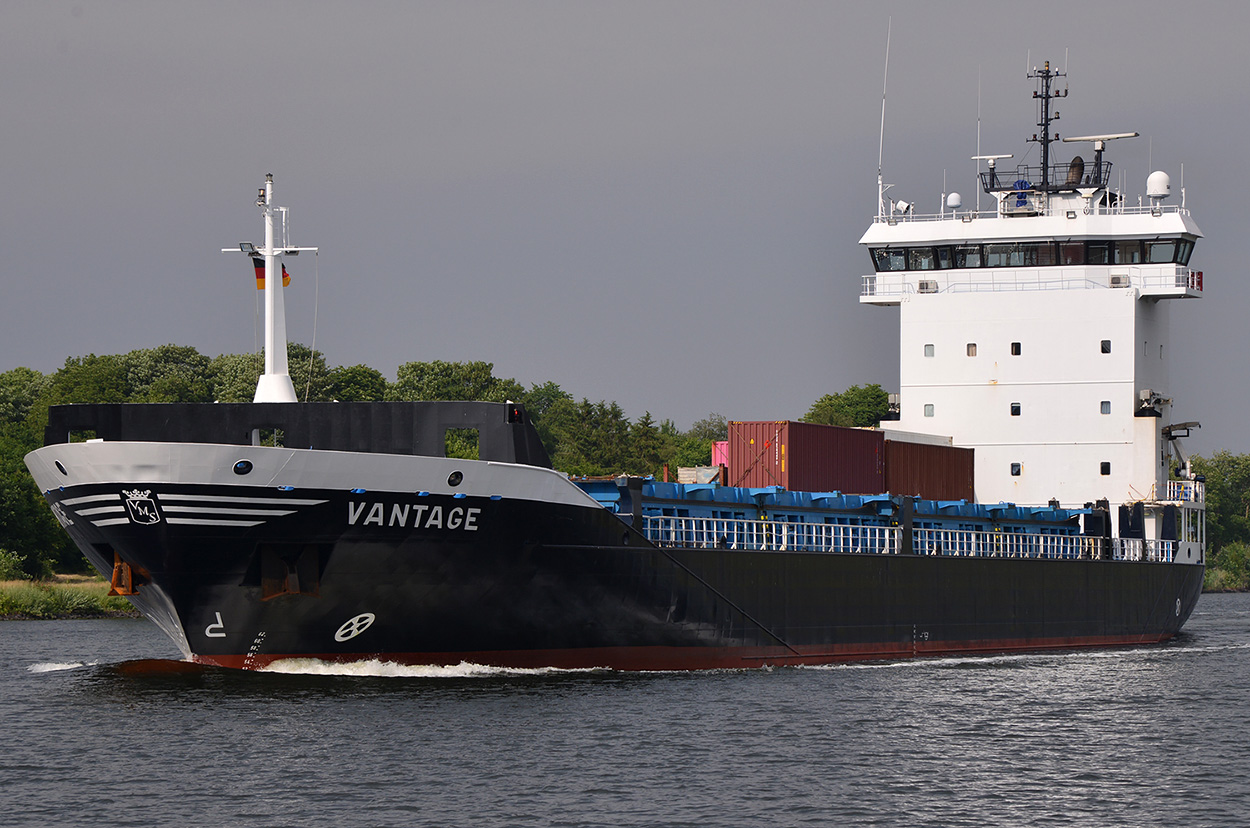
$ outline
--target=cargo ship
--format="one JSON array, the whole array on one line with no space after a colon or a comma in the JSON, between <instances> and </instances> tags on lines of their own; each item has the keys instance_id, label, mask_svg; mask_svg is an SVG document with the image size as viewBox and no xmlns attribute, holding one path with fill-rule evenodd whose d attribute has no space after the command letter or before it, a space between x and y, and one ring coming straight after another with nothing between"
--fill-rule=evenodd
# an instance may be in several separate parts
<instances>
[{"instance_id":1,"label":"cargo ship","mask_svg":"<svg viewBox=\"0 0 1250 828\"><path fill-rule=\"evenodd\" d=\"M878 213L862 240L874 267L860 285L860 303L899 308L901 366L896 418L867 431L797 423L731 423L726 465L713 482L679 483L629 476L583 481L555 471L524 406L510 403L456 402L299 403L287 372L281 258L307 249L290 246L270 175L256 200L265 220L265 243L237 248L265 260L266 365L252 404L73 404L50 409L45 444L25 460L58 520L96 568L195 663L259 670L283 659L647 670L738 668L1161 642L1178 633L1199 599L1205 562L1203 482L1192 474L1180 442L1197 423L1173 421L1167 369L1168 308L1172 300L1201 297L1203 275L1188 265L1200 232L1163 172L1148 177L1148 204L1132 205L1114 186L1104 148L1127 132L1065 139L1093 143L1094 160L1051 164L1051 99L1061 95L1049 64L1034 73L1041 110L1040 166L1001 170L1005 156L978 156L980 185L993 208L967 210L952 192L933 216L886 197L879 173ZM447 457L447 432L476 431L478 459Z\"/></svg>"}]
</instances>

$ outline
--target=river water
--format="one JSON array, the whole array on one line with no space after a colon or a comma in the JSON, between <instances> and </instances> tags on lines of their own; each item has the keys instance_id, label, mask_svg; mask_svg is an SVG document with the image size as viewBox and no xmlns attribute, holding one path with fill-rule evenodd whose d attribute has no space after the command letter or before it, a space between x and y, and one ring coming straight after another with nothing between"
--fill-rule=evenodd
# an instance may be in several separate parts
<instances>
[{"instance_id":1,"label":"river water","mask_svg":"<svg viewBox=\"0 0 1250 828\"><path fill-rule=\"evenodd\" d=\"M292 675L195 669L169 672L135 660L177 658L171 644L149 622L133 620L0 623L1 825L230 826L763 826L767 825L1034 826L1230 826L1250 822L1250 595L1205 595L1180 638L1156 647L770 670L639 674L363 666L324 676L308 664Z\"/></svg>"}]
</instances>

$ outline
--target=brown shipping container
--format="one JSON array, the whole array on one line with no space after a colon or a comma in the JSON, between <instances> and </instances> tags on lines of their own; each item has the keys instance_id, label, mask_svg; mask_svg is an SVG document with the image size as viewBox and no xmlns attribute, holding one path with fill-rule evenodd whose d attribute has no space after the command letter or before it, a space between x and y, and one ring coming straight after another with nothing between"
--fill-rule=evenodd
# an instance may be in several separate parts
<instances>
[{"instance_id":1,"label":"brown shipping container","mask_svg":"<svg viewBox=\"0 0 1250 828\"><path fill-rule=\"evenodd\" d=\"M950 446L914 443L892 440L885 440L885 481L887 488L892 494L915 495L931 500L974 500L974 450Z\"/></svg>"},{"instance_id":2,"label":"brown shipping container","mask_svg":"<svg viewBox=\"0 0 1250 828\"><path fill-rule=\"evenodd\" d=\"M879 431L812 424L792 421L735 421L728 424L729 485L747 487L781 486L792 491L836 491L859 494L872 494L884 492L884 437Z\"/></svg>"}]
</instances>

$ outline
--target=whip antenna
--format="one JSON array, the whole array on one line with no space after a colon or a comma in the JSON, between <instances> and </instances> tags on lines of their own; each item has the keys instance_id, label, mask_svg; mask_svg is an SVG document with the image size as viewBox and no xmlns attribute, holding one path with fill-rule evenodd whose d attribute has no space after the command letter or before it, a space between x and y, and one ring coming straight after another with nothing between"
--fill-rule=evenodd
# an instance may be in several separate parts
<instances>
[{"instance_id":1,"label":"whip antenna","mask_svg":"<svg viewBox=\"0 0 1250 828\"><path fill-rule=\"evenodd\" d=\"M878 172L877 180L878 186L878 218L882 218L885 214L884 197L885 187L883 183L882 170L885 111L886 99L886 90L888 79L888 69L889 49L892 18L888 18L887 27L887 40L885 56L885 68L883 76L883 87L879 147Z\"/></svg>"}]
</instances>

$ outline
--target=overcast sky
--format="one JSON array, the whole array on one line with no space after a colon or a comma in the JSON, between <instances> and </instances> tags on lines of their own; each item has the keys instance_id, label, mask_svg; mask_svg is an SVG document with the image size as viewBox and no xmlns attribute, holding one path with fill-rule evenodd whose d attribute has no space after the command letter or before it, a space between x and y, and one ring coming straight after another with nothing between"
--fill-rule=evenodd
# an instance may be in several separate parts
<instances>
[{"instance_id":1,"label":"overcast sky","mask_svg":"<svg viewBox=\"0 0 1250 828\"><path fill-rule=\"evenodd\" d=\"M526 384L553 380L578 398L617 400L632 418L646 411L684 427L715 410L733 419L796 419L822 394L869 382L898 389L897 310L858 304L860 279L871 267L857 241L873 216L887 20L892 20L884 162L893 194L936 212L944 184L973 202L979 84L982 152L1037 156L1029 63L1067 64L1070 97L1059 103L1061 135L1138 131L1142 138L1111 144L1108 156L1135 199L1152 168L1168 171L1205 234L1190 264L1205 271L1205 299L1177 301L1172 312L1174 417L1204 423L1191 447L1250 452L1247 430L1250 285L1236 250L1247 234L1246 147L1250 76L1244 61L1250 6L1233 2L896 2L110 3L5 0L0 6L0 371L23 365L50 373L72 355L116 353L173 342L213 355L254 350L256 293L247 261L219 248L264 237L254 195L272 172L279 204L290 207L294 243L322 248L321 256L289 259L288 330L299 342L314 343L332 365L366 363L393 379L398 365L413 360L484 360Z\"/></svg>"}]
</instances>

